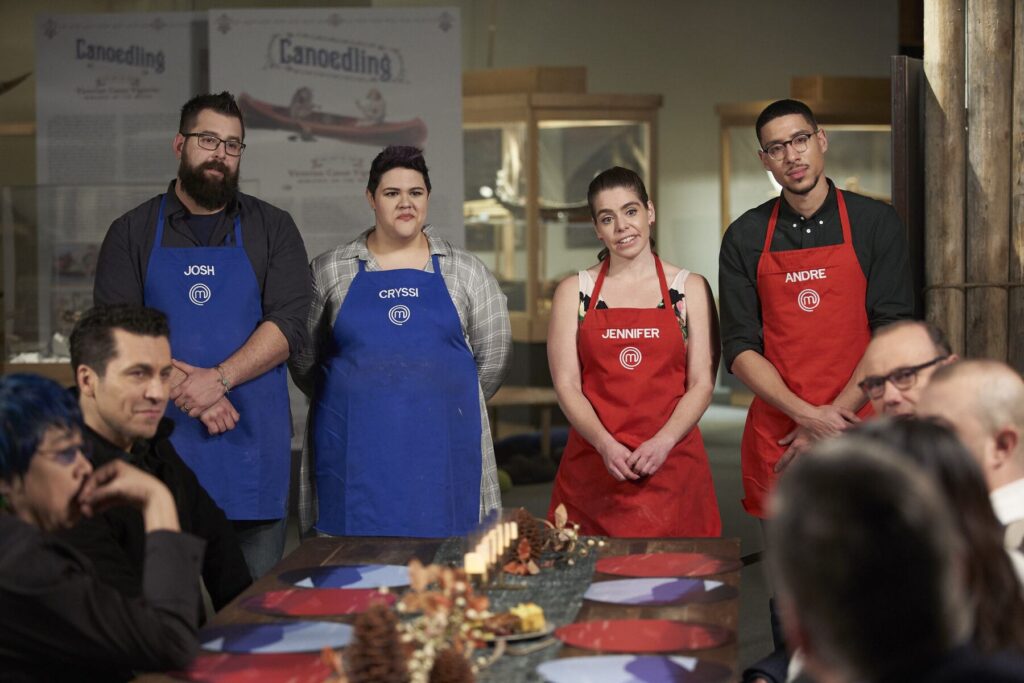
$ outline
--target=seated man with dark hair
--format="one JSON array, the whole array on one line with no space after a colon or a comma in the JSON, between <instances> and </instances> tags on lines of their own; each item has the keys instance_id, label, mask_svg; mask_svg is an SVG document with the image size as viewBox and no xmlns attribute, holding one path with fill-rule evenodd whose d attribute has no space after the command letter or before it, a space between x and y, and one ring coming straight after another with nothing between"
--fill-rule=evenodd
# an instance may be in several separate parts
<instances>
[{"instance_id":1,"label":"seated man with dark hair","mask_svg":"<svg viewBox=\"0 0 1024 683\"><path fill-rule=\"evenodd\" d=\"M973 611L963 574L965 546L943 497L925 472L879 442L848 434L814 446L782 479L772 500L773 523L769 528L769 559L777 584L777 595L788 646L803 650L805 672L818 683L857 681L863 683L974 683L988 681L1024 681L1024 664L1012 655L983 657L970 644Z\"/></svg>"},{"instance_id":2,"label":"seated man with dark hair","mask_svg":"<svg viewBox=\"0 0 1024 683\"><path fill-rule=\"evenodd\" d=\"M85 424L84 437L92 452L92 464L97 467L113 460L125 460L158 478L169 488L175 500L182 529L205 540L208 546L201 574L215 609L219 610L251 584L249 571L231 524L175 450L169 438L175 424L163 417L168 399L171 364L168 323L164 314L154 309L132 306L105 306L88 310L75 326L70 339L71 363L75 372L78 396ZM96 564L100 578L129 596L139 595L142 589L142 566L145 550L145 535L140 514L129 508L116 508L63 533L63 538L89 557Z\"/></svg>"}]
</instances>

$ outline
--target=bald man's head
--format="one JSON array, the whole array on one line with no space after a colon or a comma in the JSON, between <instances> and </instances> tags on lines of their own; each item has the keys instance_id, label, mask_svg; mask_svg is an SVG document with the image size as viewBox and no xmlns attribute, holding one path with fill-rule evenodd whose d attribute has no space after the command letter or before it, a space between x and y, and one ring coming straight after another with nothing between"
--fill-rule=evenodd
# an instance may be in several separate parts
<instances>
[{"instance_id":1,"label":"bald man's head","mask_svg":"<svg viewBox=\"0 0 1024 683\"><path fill-rule=\"evenodd\" d=\"M871 402L876 414L891 416L914 415L921 391L937 368L955 359L941 330L929 322L908 320L890 324L878 329L865 351L862 366L864 378L860 383L861 388Z\"/></svg>"},{"instance_id":2,"label":"bald man's head","mask_svg":"<svg viewBox=\"0 0 1024 683\"><path fill-rule=\"evenodd\" d=\"M1024 446L1020 443L1024 432L1024 382L1016 371L1004 363L987 360L966 360L955 363L936 371L922 394L918 406L920 415L940 417L951 424L984 471L989 488L993 490L1024 477Z\"/></svg>"}]
</instances>

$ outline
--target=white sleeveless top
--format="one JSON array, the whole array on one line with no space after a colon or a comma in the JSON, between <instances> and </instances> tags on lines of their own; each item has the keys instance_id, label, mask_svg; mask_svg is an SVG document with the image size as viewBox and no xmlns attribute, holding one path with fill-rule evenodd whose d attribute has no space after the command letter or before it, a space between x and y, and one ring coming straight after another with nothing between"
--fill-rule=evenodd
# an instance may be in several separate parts
<instances>
[{"instance_id":1,"label":"white sleeveless top","mask_svg":"<svg viewBox=\"0 0 1024 683\"><path fill-rule=\"evenodd\" d=\"M685 281L691 272L685 269L680 269L680 271L668 286L670 300L685 340L687 337L687 324L685 290ZM582 322L587 309L587 304L590 299L596 283L588 270L578 271L580 304L578 314L578 322ZM595 307L607 308L603 299L599 299ZM664 304L660 302L658 308L663 308Z\"/></svg>"}]
</instances>

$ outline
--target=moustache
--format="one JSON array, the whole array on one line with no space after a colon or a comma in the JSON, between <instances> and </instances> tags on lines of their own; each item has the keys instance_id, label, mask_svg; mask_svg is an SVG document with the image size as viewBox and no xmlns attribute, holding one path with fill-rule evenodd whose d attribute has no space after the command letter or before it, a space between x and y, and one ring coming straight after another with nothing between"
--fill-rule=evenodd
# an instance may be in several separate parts
<instances>
[{"instance_id":1,"label":"moustache","mask_svg":"<svg viewBox=\"0 0 1024 683\"><path fill-rule=\"evenodd\" d=\"M217 171L228 177L230 171L225 163L215 160L211 160L206 162L205 162L199 166L199 170L202 171L208 169Z\"/></svg>"}]
</instances>

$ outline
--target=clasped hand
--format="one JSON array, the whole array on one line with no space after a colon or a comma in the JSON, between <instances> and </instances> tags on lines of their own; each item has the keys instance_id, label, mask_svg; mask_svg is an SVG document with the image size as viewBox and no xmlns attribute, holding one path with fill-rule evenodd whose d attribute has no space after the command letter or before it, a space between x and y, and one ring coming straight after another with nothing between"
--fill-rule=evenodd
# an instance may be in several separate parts
<instances>
[{"instance_id":1,"label":"clasped hand","mask_svg":"<svg viewBox=\"0 0 1024 683\"><path fill-rule=\"evenodd\" d=\"M176 359L171 362L183 379L171 389L170 398L181 411L190 417L199 419L207 428L210 434L219 434L235 428L239 419L240 415L226 396L225 388L216 369L196 367Z\"/></svg>"},{"instance_id":2,"label":"clasped hand","mask_svg":"<svg viewBox=\"0 0 1024 683\"><path fill-rule=\"evenodd\" d=\"M607 470L617 481L636 480L644 476L653 475L664 463L674 444L656 436L642 444L632 451L616 440L599 450Z\"/></svg>"},{"instance_id":3,"label":"clasped hand","mask_svg":"<svg viewBox=\"0 0 1024 683\"><path fill-rule=\"evenodd\" d=\"M777 443L788 447L774 467L777 474L787 467L795 457L801 454L817 440L835 435L861 421L855 412L840 406L829 404L821 406L814 407L805 414L795 418L798 426Z\"/></svg>"}]
</instances>

